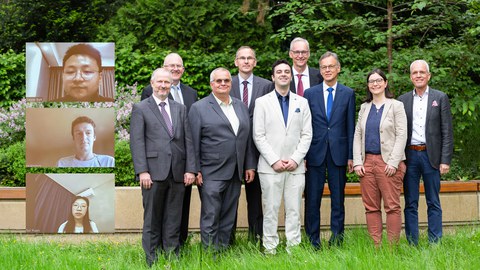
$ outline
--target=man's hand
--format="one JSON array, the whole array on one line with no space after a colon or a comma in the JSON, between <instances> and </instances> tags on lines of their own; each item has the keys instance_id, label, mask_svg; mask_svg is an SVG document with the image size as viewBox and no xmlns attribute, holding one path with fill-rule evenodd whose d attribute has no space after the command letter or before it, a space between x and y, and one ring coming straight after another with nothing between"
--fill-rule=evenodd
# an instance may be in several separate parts
<instances>
[{"instance_id":1,"label":"man's hand","mask_svg":"<svg viewBox=\"0 0 480 270\"><path fill-rule=\"evenodd\" d=\"M284 163L283 164L282 160L279 160L276 162L271 166L275 172L279 173L284 171L285 170Z\"/></svg>"},{"instance_id":2,"label":"man's hand","mask_svg":"<svg viewBox=\"0 0 480 270\"><path fill-rule=\"evenodd\" d=\"M442 175L448 173L450 168L451 167L447 164L440 164L440 168L439 166L440 172Z\"/></svg>"},{"instance_id":3,"label":"man's hand","mask_svg":"<svg viewBox=\"0 0 480 270\"><path fill-rule=\"evenodd\" d=\"M386 175L389 177L391 177L391 176L395 175L397 169L396 168L392 166L387 164L384 170Z\"/></svg>"},{"instance_id":4,"label":"man's hand","mask_svg":"<svg viewBox=\"0 0 480 270\"><path fill-rule=\"evenodd\" d=\"M203 184L203 178L201 172L199 171L197 175L196 180L195 182L197 186L202 186Z\"/></svg>"},{"instance_id":5,"label":"man's hand","mask_svg":"<svg viewBox=\"0 0 480 270\"><path fill-rule=\"evenodd\" d=\"M284 165L286 171L294 171L298 166L298 165L293 159L289 159L287 160L282 160L282 162Z\"/></svg>"},{"instance_id":6,"label":"man's hand","mask_svg":"<svg viewBox=\"0 0 480 270\"><path fill-rule=\"evenodd\" d=\"M153 183L151 179L150 174L147 172L142 172L144 173L140 173L139 177L140 181L140 184L141 188L148 189L150 189Z\"/></svg>"},{"instance_id":7,"label":"man's hand","mask_svg":"<svg viewBox=\"0 0 480 270\"><path fill-rule=\"evenodd\" d=\"M187 186L193 184L195 180L195 175L192 173L187 172L187 173L184 174L184 182L185 186Z\"/></svg>"},{"instance_id":8,"label":"man's hand","mask_svg":"<svg viewBox=\"0 0 480 270\"><path fill-rule=\"evenodd\" d=\"M353 160L349 159L348 162L348 172L351 173L353 172Z\"/></svg>"},{"instance_id":9,"label":"man's hand","mask_svg":"<svg viewBox=\"0 0 480 270\"><path fill-rule=\"evenodd\" d=\"M255 174L255 170L251 169L247 170L245 170L245 182L248 183L252 182L254 179Z\"/></svg>"}]
</instances>

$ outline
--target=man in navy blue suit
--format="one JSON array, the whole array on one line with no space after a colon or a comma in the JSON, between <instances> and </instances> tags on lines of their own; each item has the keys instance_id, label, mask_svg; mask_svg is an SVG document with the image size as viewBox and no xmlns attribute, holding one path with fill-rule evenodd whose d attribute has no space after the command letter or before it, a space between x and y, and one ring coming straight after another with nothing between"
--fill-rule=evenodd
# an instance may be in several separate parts
<instances>
[{"instance_id":1,"label":"man in navy blue suit","mask_svg":"<svg viewBox=\"0 0 480 270\"><path fill-rule=\"evenodd\" d=\"M331 52L327 52L319 59L320 71L324 81L320 84L306 90L304 97L308 100L312 116L313 137L311 145L306 157L307 170L306 175L305 198L305 230L312 245L316 248L320 248L320 207L325 183L328 175L328 183L331 194L331 216L330 225L332 233L329 241L329 245L337 245L343 243L345 213L344 206L344 191L346 183L346 175L347 165L349 173L353 171L352 149L355 125L355 95L352 89L337 82L338 75L340 71L340 63L336 54Z\"/></svg>"}]
</instances>

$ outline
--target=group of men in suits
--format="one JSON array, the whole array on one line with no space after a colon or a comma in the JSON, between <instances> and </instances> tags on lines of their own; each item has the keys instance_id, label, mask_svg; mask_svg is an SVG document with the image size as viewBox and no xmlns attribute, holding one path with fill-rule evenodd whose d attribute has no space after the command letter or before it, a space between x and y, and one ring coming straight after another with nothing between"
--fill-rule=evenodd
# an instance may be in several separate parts
<instances>
[{"instance_id":1,"label":"group of men in suits","mask_svg":"<svg viewBox=\"0 0 480 270\"><path fill-rule=\"evenodd\" d=\"M320 208L325 182L329 185L331 201L331 245L342 244L344 235L344 191L347 171L353 171L352 149L355 120L355 95L353 90L337 82L341 68L339 58L335 53L327 52L320 57L318 70L307 66L310 55L308 40L296 38L291 42L289 55L294 63L292 67L284 60L277 61L272 68L272 82L252 74L256 63L255 50L244 45L237 50L235 60L239 73L234 77L225 68L216 68L210 75L211 94L198 102L196 91L180 82L184 69L182 58L174 52L165 58L163 67L154 71L150 85L144 89L141 102L133 106L131 122L131 148L135 171L141 185L145 212L142 241L149 266L156 261L157 252L177 252L187 239L191 189L191 184L195 182L199 188L202 203L200 223L202 244L216 251L226 249L234 239L241 182L245 182L250 240L261 241L267 253L274 254L278 241L276 230L280 200L285 194L287 247L292 247L300 244L300 207L302 192L305 196L305 229L310 243L316 248L320 248ZM407 160L419 152L423 155L413 160L410 175L408 169L405 183L407 236L414 245L418 239L418 184L421 174L425 181L431 182L427 199L432 227L429 236L433 242L441 238L441 210L438 198L440 173L448 172L453 146L448 98L441 92L427 88L430 74L425 61L411 65L411 79L415 86L414 93L404 95L399 99L404 102L409 122L409 142ZM417 97L428 96L426 119L417 120ZM425 137L421 147L410 147L418 144L418 133Z\"/></svg>"}]
</instances>

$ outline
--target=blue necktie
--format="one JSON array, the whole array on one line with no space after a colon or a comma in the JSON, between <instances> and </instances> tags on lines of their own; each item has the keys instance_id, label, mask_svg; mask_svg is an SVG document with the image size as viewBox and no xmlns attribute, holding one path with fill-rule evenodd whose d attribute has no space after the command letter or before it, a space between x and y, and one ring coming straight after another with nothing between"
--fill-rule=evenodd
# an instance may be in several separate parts
<instances>
[{"instance_id":1,"label":"blue necktie","mask_svg":"<svg viewBox=\"0 0 480 270\"><path fill-rule=\"evenodd\" d=\"M288 100L286 96L282 96L282 111L285 124L285 126L287 125L288 115L288 104L287 102Z\"/></svg>"},{"instance_id":2,"label":"blue necktie","mask_svg":"<svg viewBox=\"0 0 480 270\"><path fill-rule=\"evenodd\" d=\"M329 92L327 99L327 120L330 121L332 107L333 105L333 96L332 92L334 89L330 87L326 90Z\"/></svg>"}]
</instances>

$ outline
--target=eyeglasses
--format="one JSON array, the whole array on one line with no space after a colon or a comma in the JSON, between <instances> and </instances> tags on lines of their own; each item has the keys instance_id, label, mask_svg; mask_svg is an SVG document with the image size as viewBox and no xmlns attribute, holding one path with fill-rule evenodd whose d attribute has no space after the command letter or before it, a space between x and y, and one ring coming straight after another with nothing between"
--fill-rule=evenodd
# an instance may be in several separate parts
<instances>
[{"instance_id":1,"label":"eyeglasses","mask_svg":"<svg viewBox=\"0 0 480 270\"><path fill-rule=\"evenodd\" d=\"M327 65L329 66L322 65L324 66L320 66L320 69L325 71L326 70L332 70L338 66L336 65Z\"/></svg>"},{"instance_id":2,"label":"eyeglasses","mask_svg":"<svg viewBox=\"0 0 480 270\"><path fill-rule=\"evenodd\" d=\"M184 68L184 66L180 64L167 64L169 65L164 65L165 68L176 69L174 68L180 69Z\"/></svg>"},{"instance_id":3,"label":"eyeglasses","mask_svg":"<svg viewBox=\"0 0 480 270\"><path fill-rule=\"evenodd\" d=\"M294 50L290 51L295 55L297 56L300 55L308 55L309 53L309 51L308 50L304 51L292 51Z\"/></svg>"},{"instance_id":4,"label":"eyeglasses","mask_svg":"<svg viewBox=\"0 0 480 270\"><path fill-rule=\"evenodd\" d=\"M372 84L371 85L375 83L379 84L383 82L384 80L383 78L380 78L376 79L368 80L368 84Z\"/></svg>"},{"instance_id":5,"label":"eyeglasses","mask_svg":"<svg viewBox=\"0 0 480 270\"><path fill-rule=\"evenodd\" d=\"M223 83L227 84L231 82L231 80L229 79L217 79L214 81L218 84L222 84Z\"/></svg>"},{"instance_id":6,"label":"eyeglasses","mask_svg":"<svg viewBox=\"0 0 480 270\"><path fill-rule=\"evenodd\" d=\"M237 60L244 61L251 61L255 60L255 58L250 56L246 57L242 56L243 57L237 57Z\"/></svg>"},{"instance_id":7,"label":"eyeglasses","mask_svg":"<svg viewBox=\"0 0 480 270\"><path fill-rule=\"evenodd\" d=\"M95 74L99 72L98 70L67 70L63 72L66 79L71 80L75 79L77 75L77 73L80 73L80 77L84 79L85 80L92 80L95 75Z\"/></svg>"}]
</instances>

